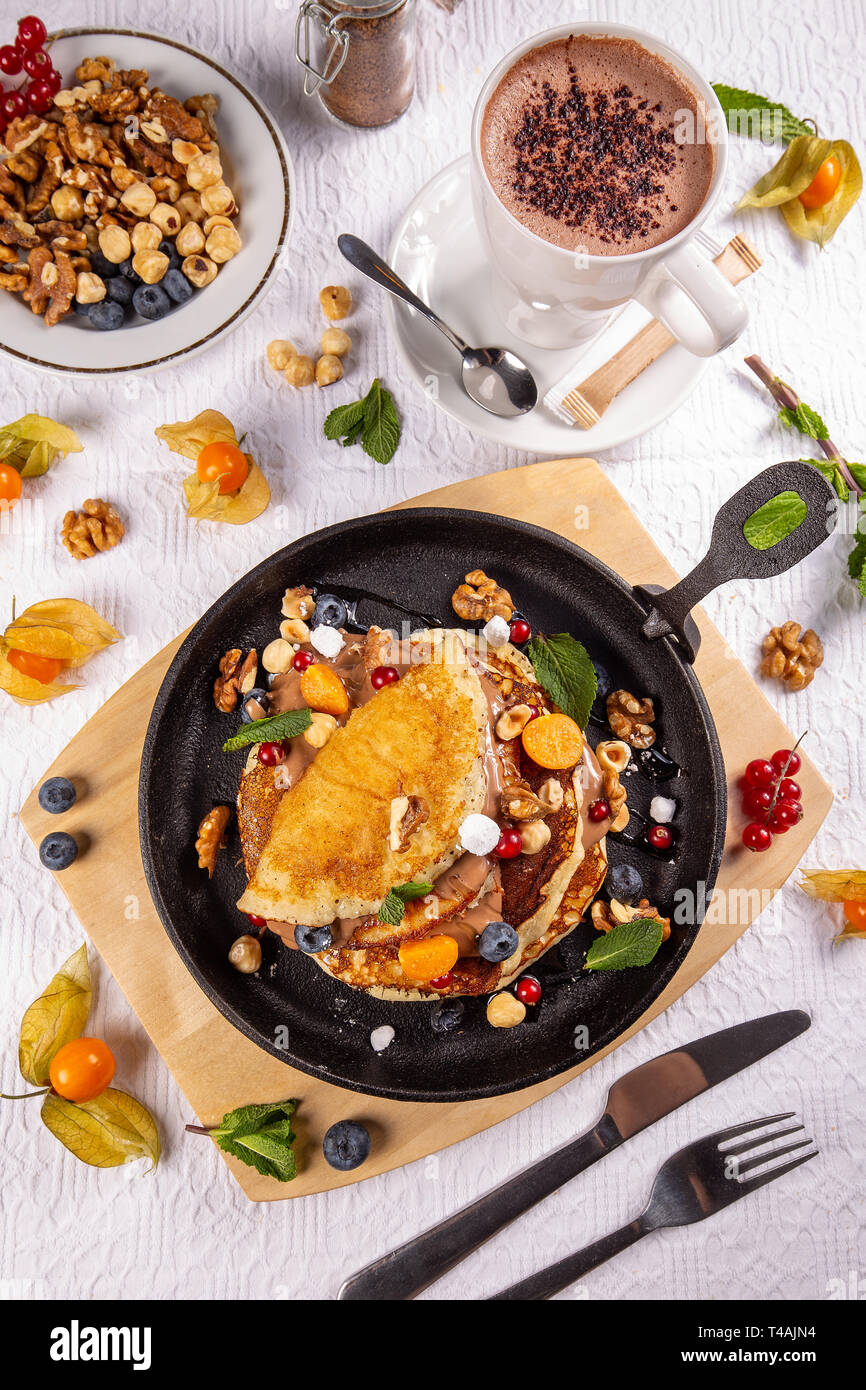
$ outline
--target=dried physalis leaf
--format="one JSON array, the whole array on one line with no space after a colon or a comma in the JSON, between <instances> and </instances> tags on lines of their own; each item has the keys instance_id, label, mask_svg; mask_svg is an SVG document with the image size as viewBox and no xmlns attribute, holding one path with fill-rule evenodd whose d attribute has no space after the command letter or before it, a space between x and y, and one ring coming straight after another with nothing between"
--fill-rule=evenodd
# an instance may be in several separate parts
<instances>
[{"instance_id":1,"label":"dried physalis leaf","mask_svg":"<svg viewBox=\"0 0 866 1390\"><path fill-rule=\"evenodd\" d=\"M83 447L75 431L46 417L35 414L29 414L0 429L0 462L10 463L23 477L35 477L44 474L57 459L68 453L81 452Z\"/></svg>"},{"instance_id":2,"label":"dried physalis leaf","mask_svg":"<svg viewBox=\"0 0 866 1390\"><path fill-rule=\"evenodd\" d=\"M83 944L63 965L40 996L28 1007L21 1024L18 1056L20 1071L25 1080L37 1086L48 1085L50 1063L60 1048L70 1041L81 1036L89 1014L92 1000L91 978L86 948Z\"/></svg>"},{"instance_id":3,"label":"dried physalis leaf","mask_svg":"<svg viewBox=\"0 0 866 1390\"><path fill-rule=\"evenodd\" d=\"M205 446L217 442L238 443L234 428L229 420L219 412L214 410L205 410L191 420L157 427L155 431L157 438L166 443L171 450L195 461Z\"/></svg>"},{"instance_id":4,"label":"dried physalis leaf","mask_svg":"<svg viewBox=\"0 0 866 1390\"><path fill-rule=\"evenodd\" d=\"M799 135L793 139L775 166L747 192L737 205L738 210L749 207L779 207L793 235L824 246L828 244L841 222L859 198L862 187L862 175L856 154L848 141L832 141L809 135Z\"/></svg>"},{"instance_id":5,"label":"dried physalis leaf","mask_svg":"<svg viewBox=\"0 0 866 1390\"><path fill-rule=\"evenodd\" d=\"M250 455L245 455L249 466L248 476L242 486L235 493L220 493L218 481L202 482L196 473L189 475L183 483L190 518L201 520L205 519L233 524L246 524L262 514L270 503L270 489L262 473Z\"/></svg>"},{"instance_id":6,"label":"dried physalis leaf","mask_svg":"<svg viewBox=\"0 0 866 1390\"><path fill-rule=\"evenodd\" d=\"M811 897L830 902L842 902L851 901L866 902L866 871L846 870L837 871L818 871L810 873L804 872L800 887Z\"/></svg>"},{"instance_id":7,"label":"dried physalis leaf","mask_svg":"<svg viewBox=\"0 0 866 1390\"><path fill-rule=\"evenodd\" d=\"M147 1110L139 1101L124 1092L109 1087L95 1098L84 1102L71 1102L53 1093L46 1096L41 1108L41 1119L48 1129L73 1155L89 1165L106 1168L121 1165L143 1157L149 1159L155 1168L160 1155L160 1144L157 1126Z\"/></svg>"}]
</instances>

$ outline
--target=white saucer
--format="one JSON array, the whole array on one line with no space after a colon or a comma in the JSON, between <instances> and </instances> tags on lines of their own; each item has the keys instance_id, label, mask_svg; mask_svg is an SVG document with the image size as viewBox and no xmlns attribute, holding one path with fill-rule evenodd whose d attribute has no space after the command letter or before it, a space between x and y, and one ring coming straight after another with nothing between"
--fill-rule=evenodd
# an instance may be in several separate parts
<instances>
[{"instance_id":1,"label":"white saucer","mask_svg":"<svg viewBox=\"0 0 866 1390\"><path fill-rule=\"evenodd\" d=\"M468 155L443 169L417 194L398 226L389 251L389 262L410 287L473 346L501 346L515 351L531 368L539 388L539 403L531 413L515 419L499 419L480 408L465 394L460 381L460 358L438 331L418 313L388 295L387 312L391 329L413 377L446 413L477 432L500 443L535 454L564 457L610 449L634 439L667 418L688 397L709 363L676 345L624 390L593 429L586 431L559 421L541 402L541 398L567 372L578 356L578 350L552 351L535 347L507 332L490 301L489 269L472 214Z\"/></svg>"}]
</instances>

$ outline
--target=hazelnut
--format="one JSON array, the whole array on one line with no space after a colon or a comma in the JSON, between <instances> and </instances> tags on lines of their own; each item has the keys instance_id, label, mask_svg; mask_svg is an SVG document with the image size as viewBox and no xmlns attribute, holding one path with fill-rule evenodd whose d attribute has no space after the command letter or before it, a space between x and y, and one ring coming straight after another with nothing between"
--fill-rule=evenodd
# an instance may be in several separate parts
<instances>
[{"instance_id":1,"label":"hazelnut","mask_svg":"<svg viewBox=\"0 0 866 1390\"><path fill-rule=\"evenodd\" d=\"M222 167L217 157L212 154L198 154L187 165L187 181L192 188L198 191L222 181Z\"/></svg>"},{"instance_id":2,"label":"hazelnut","mask_svg":"<svg viewBox=\"0 0 866 1390\"><path fill-rule=\"evenodd\" d=\"M80 304L89 304L101 301L106 296L106 288L103 279L94 273L86 272L81 272L77 278L75 297Z\"/></svg>"},{"instance_id":3,"label":"hazelnut","mask_svg":"<svg viewBox=\"0 0 866 1390\"><path fill-rule=\"evenodd\" d=\"M205 245L205 236L200 226L195 221L191 221L182 226L176 237L175 244L179 254L183 257L190 256L202 251Z\"/></svg>"},{"instance_id":4,"label":"hazelnut","mask_svg":"<svg viewBox=\"0 0 866 1390\"><path fill-rule=\"evenodd\" d=\"M227 215L237 210L237 204L231 189L224 183L220 182L209 186L203 189L200 194L202 206L209 215Z\"/></svg>"},{"instance_id":5,"label":"hazelnut","mask_svg":"<svg viewBox=\"0 0 866 1390\"><path fill-rule=\"evenodd\" d=\"M189 255L183 261L181 267L182 272L190 282L198 288L202 288L211 283L217 274L218 268L214 262L207 257L199 255Z\"/></svg>"},{"instance_id":6,"label":"hazelnut","mask_svg":"<svg viewBox=\"0 0 866 1390\"><path fill-rule=\"evenodd\" d=\"M286 381L294 387L301 387L311 385L315 379L315 370L311 357L304 355L297 355L289 358L284 373Z\"/></svg>"},{"instance_id":7,"label":"hazelnut","mask_svg":"<svg viewBox=\"0 0 866 1390\"><path fill-rule=\"evenodd\" d=\"M189 165L195 158L201 154L200 148L192 142L176 139L172 143L172 157L175 162L182 165Z\"/></svg>"},{"instance_id":8,"label":"hazelnut","mask_svg":"<svg viewBox=\"0 0 866 1390\"><path fill-rule=\"evenodd\" d=\"M324 747L337 727L337 720L331 715L319 712L313 712L311 716L311 725L305 730L303 735L304 739L309 745L318 749Z\"/></svg>"},{"instance_id":9,"label":"hazelnut","mask_svg":"<svg viewBox=\"0 0 866 1390\"><path fill-rule=\"evenodd\" d=\"M184 220L199 223L204 221L206 216L199 195L194 192L185 192L175 203L175 209Z\"/></svg>"},{"instance_id":10,"label":"hazelnut","mask_svg":"<svg viewBox=\"0 0 866 1390\"><path fill-rule=\"evenodd\" d=\"M130 185L121 195L121 203L138 217L147 218L155 206L157 201L156 195L148 184L143 182L137 182Z\"/></svg>"},{"instance_id":11,"label":"hazelnut","mask_svg":"<svg viewBox=\"0 0 866 1390\"><path fill-rule=\"evenodd\" d=\"M315 370L316 383L320 387L326 386L340 380L343 376L343 367L340 357L330 354L326 354L318 359Z\"/></svg>"},{"instance_id":12,"label":"hazelnut","mask_svg":"<svg viewBox=\"0 0 866 1390\"><path fill-rule=\"evenodd\" d=\"M296 588L288 589L284 593L281 610L284 617L306 619L311 616L315 608L315 597L303 585Z\"/></svg>"},{"instance_id":13,"label":"hazelnut","mask_svg":"<svg viewBox=\"0 0 866 1390\"><path fill-rule=\"evenodd\" d=\"M175 236L181 227L181 216L177 210L166 203L157 202L150 214L150 219L163 233L165 237Z\"/></svg>"},{"instance_id":14,"label":"hazelnut","mask_svg":"<svg viewBox=\"0 0 866 1390\"><path fill-rule=\"evenodd\" d=\"M98 239L99 248L106 259L114 264L120 264L130 257L132 249L131 239L125 229L115 224L109 224L100 231Z\"/></svg>"},{"instance_id":15,"label":"hazelnut","mask_svg":"<svg viewBox=\"0 0 866 1390\"><path fill-rule=\"evenodd\" d=\"M545 781L538 790L537 796L547 804L550 813L554 814L561 809L564 801L564 790L558 779L551 777Z\"/></svg>"},{"instance_id":16,"label":"hazelnut","mask_svg":"<svg viewBox=\"0 0 866 1390\"><path fill-rule=\"evenodd\" d=\"M275 339L268 344L266 351L268 363L273 368L278 371L284 372L290 359L297 355L297 350L289 340Z\"/></svg>"},{"instance_id":17,"label":"hazelnut","mask_svg":"<svg viewBox=\"0 0 866 1390\"><path fill-rule=\"evenodd\" d=\"M146 250L138 252L133 256L132 265L133 269L141 278L145 284L156 284L163 278L170 265L169 256L157 250Z\"/></svg>"},{"instance_id":18,"label":"hazelnut","mask_svg":"<svg viewBox=\"0 0 866 1390\"><path fill-rule=\"evenodd\" d=\"M266 646L262 654L262 667L271 674L278 674L286 672L291 666L295 653L290 643L283 638L274 640Z\"/></svg>"},{"instance_id":19,"label":"hazelnut","mask_svg":"<svg viewBox=\"0 0 866 1390\"><path fill-rule=\"evenodd\" d=\"M306 622L301 617L292 617L284 620L280 625L280 633L282 638L290 643L299 644L310 642L310 630Z\"/></svg>"},{"instance_id":20,"label":"hazelnut","mask_svg":"<svg viewBox=\"0 0 866 1390\"><path fill-rule=\"evenodd\" d=\"M224 263L233 257L241 249L242 243L241 239L235 228L220 225L215 227L207 237L206 242L206 249L209 256L218 264Z\"/></svg>"},{"instance_id":21,"label":"hazelnut","mask_svg":"<svg viewBox=\"0 0 866 1390\"><path fill-rule=\"evenodd\" d=\"M231 964L241 973L254 973L260 968L262 960L262 952L259 940L249 935L242 935L233 944L229 951L228 958Z\"/></svg>"},{"instance_id":22,"label":"hazelnut","mask_svg":"<svg viewBox=\"0 0 866 1390\"><path fill-rule=\"evenodd\" d=\"M132 251L137 252L157 249L162 239L162 235L158 227L149 221L141 221L134 226L131 233Z\"/></svg>"},{"instance_id":23,"label":"hazelnut","mask_svg":"<svg viewBox=\"0 0 866 1390\"><path fill-rule=\"evenodd\" d=\"M488 1022L495 1027L509 1028L518 1025L525 1019L526 1011L525 1005L512 994L504 991L492 996L488 1003L486 1013Z\"/></svg>"},{"instance_id":24,"label":"hazelnut","mask_svg":"<svg viewBox=\"0 0 866 1390\"><path fill-rule=\"evenodd\" d=\"M521 833L523 844L523 854L532 855L539 853L551 840L551 830L544 820L536 820L521 826Z\"/></svg>"},{"instance_id":25,"label":"hazelnut","mask_svg":"<svg viewBox=\"0 0 866 1390\"><path fill-rule=\"evenodd\" d=\"M167 202L175 206L181 194L181 184L175 179L166 175L153 179L151 186L154 193L160 202Z\"/></svg>"},{"instance_id":26,"label":"hazelnut","mask_svg":"<svg viewBox=\"0 0 866 1390\"><path fill-rule=\"evenodd\" d=\"M504 742L518 737L532 718L532 710L528 704L517 704L505 710L498 719L495 728L496 736Z\"/></svg>"},{"instance_id":27,"label":"hazelnut","mask_svg":"<svg viewBox=\"0 0 866 1390\"><path fill-rule=\"evenodd\" d=\"M631 750L628 744L620 739L603 741L598 744L595 751L599 764L604 771L610 771L620 774L625 770L631 759Z\"/></svg>"},{"instance_id":28,"label":"hazelnut","mask_svg":"<svg viewBox=\"0 0 866 1390\"><path fill-rule=\"evenodd\" d=\"M329 328L321 335L321 350L324 355L330 355L342 358L351 351L352 343L351 338L343 330L335 328Z\"/></svg>"},{"instance_id":29,"label":"hazelnut","mask_svg":"<svg viewBox=\"0 0 866 1390\"><path fill-rule=\"evenodd\" d=\"M79 220L84 214L85 206L84 196L79 188L62 185L52 193L51 205L55 218L61 221L72 222Z\"/></svg>"},{"instance_id":30,"label":"hazelnut","mask_svg":"<svg viewBox=\"0 0 866 1390\"><path fill-rule=\"evenodd\" d=\"M220 214L212 214L205 219L201 225L205 237L209 236L215 227L220 226L232 228L235 227L230 217Z\"/></svg>"},{"instance_id":31,"label":"hazelnut","mask_svg":"<svg viewBox=\"0 0 866 1390\"><path fill-rule=\"evenodd\" d=\"M326 318L332 321L341 320L351 313L353 305L351 293L345 286L327 286L320 293L320 303Z\"/></svg>"}]
</instances>

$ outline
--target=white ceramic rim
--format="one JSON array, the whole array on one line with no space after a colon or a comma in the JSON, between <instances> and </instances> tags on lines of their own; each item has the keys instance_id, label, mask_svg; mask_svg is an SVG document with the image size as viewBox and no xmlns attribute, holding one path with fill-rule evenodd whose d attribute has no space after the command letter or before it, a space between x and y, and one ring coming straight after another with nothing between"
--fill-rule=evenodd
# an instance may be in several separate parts
<instances>
[{"instance_id":1,"label":"white ceramic rim","mask_svg":"<svg viewBox=\"0 0 866 1390\"><path fill-rule=\"evenodd\" d=\"M593 253L580 253L589 264L631 264L655 258L687 240L700 228L713 209L721 193L727 169L728 151L728 134L723 110L711 86L684 56L664 42L645 32L631 26L601 21L589 21L556 26L521 42L500 61L487 78L476 101L471 128L471 162L478 170L486 188L512 225L539 246L559 254L573 265L574 252L545 239L525 226L501 201L488 177L481 150L481 125L488 101L502 77L524 54L568 36L621 37L632 39L650 52L664 59L695 89L707 108L708 127L720 133L713 145L715 164L711 185L702 205L690 223L669 239L655 246L622 255L604 256Z\"/></svg>"},{"instance_id":2,"label":"white ceramic rim","mask_svg":"<svg viewBox=\"0 0 866 1390\"><path fill-rule=\"evenodd\" d=\"M97 36L106 38L127 37L151 41L189 55L207 65L233 86L258 114L272 141L282 170L284 207L280 233L272 256L257 284L241 306L217 327L202 338L164 356L132 365L112 367L90 367L61 365L23 352L5 343L0 344L0 351L7 356L44 371L73 376L100 376L155 371L175 361L197 355L230 331L249 315L264 292L275 270L280 256L290 240L294 218L294 176L291 158L279 128L267 108L233 75L213 59L193 48L176 40L147 31L83 26L55 31L50 37L59 38Z\"/></svg>"}]
</instances>

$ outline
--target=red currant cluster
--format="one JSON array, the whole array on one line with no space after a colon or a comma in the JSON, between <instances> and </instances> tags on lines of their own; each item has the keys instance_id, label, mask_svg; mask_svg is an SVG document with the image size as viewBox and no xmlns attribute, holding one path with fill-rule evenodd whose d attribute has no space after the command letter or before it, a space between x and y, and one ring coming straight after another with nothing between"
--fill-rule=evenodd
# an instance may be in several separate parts
<instances>
[{"instance_id":1,"label":"red currant cluster","mask_svg":"<svg viewBox=\"0 0 866 1390\"><path fill-rule=\"evenodd\" d=\"M0 85L0 137L10 122L29 113L40 115L48 111L56 94L62 88L62 79L55 69L45 48L47 33L45 24L37 16L28 16L20 20L16 37L13 43L0 46L0 72L9 77L16 77L23 73L25 78L16 88L9 90Z\"/></svg>"},{"instance_id":2,"label":"red currant cluster","mask_svg":"<svg viewBox=\"0 0 866 1390\"><path fill-rule=\"evenodd\" d=\"M742 783L742 806L744 814L754 818L745 828L742 835L742 843L751 851L762 852L770 848L774 835L785 833L802 819L801 787L792 777L801 767L801 759L795 750L776 750L771 759L755 759L747 765Z\"/></svg>"}]
</instances>

